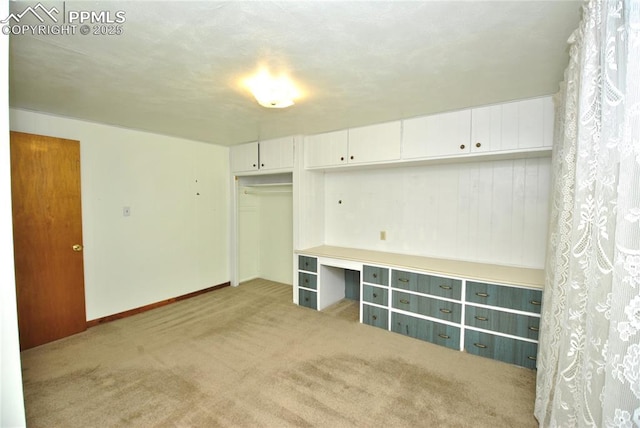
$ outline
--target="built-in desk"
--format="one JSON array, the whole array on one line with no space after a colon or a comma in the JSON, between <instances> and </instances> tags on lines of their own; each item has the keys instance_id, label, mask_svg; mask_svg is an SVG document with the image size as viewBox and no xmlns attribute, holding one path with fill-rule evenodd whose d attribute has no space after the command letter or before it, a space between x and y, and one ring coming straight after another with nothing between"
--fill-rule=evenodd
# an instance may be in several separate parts
<instances>
[{"instance_id":1,"label":"built-in desk","mask_svg":"<svg viewBox=\"0 0 640 428\"><path fill-rule=\"evenodd\" d=\"M535 369L540 311L544 281L544 270L450 260L331 246L320 246L296 251L294 283L294 303L320 311L345 298L345 271L356 271L359 277L360 297L360 322L455 349Z\"/></svg>"}]
</instances>

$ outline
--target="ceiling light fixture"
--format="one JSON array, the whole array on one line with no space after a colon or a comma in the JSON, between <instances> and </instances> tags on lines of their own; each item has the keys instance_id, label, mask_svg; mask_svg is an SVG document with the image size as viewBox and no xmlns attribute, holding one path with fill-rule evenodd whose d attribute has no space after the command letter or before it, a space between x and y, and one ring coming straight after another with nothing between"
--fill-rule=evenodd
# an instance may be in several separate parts
<instances>
[{"instance_id":1,"label":"ceiling light fixture","mask_svg":"<svg viewBox=\"0 0 640 428\"><path fill-rule=\"evenodd\" d=\"M251 91L259 104L267 108L285 108L294 104L294 99L299 98L299 93L290 79L284 75L277 77L273 77L267 69L262 69L255 75L245 80L245 84Z\"/></svg>"}]
</instances>

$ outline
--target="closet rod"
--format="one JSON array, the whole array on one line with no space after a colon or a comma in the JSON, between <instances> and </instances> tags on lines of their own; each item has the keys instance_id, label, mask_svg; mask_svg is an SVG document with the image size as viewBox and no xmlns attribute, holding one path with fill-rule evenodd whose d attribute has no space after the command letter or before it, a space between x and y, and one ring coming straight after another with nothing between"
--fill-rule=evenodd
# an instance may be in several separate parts
<instances>
[{"instance_id":1,"label":"closet rod","mask_svg":"<svg viewBox=\"0 0 640 428\"><path fill-rule=\"evenodd\" d=\"M245 194L275 194L292 193L292 190L268 190L270 191L262 190L257 191L255 190L248 190L246 189L242 192Z\"/></svg>"}]
</instances>

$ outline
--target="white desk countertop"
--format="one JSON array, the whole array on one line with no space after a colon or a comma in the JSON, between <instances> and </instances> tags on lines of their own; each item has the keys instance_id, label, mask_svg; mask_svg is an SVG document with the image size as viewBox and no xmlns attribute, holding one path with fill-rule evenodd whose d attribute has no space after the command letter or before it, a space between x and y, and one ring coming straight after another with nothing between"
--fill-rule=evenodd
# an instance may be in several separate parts
<instances>
[{"instance_id":1,"label":"white desk countertop","mask_svg":"<svg viewBox=\"0 0 640 428\"><path fill-rule=\"evenodd\" d=\"M409 255L376 251L332 246L320 246L311 248L294 251L298 254L360 262L365 264L380 265L401 269L417 270L439 275L459 277L471 280L509 285L543 288L545 277L543 269L537 269L497 265Z\"/></svg>"}]
</instances>

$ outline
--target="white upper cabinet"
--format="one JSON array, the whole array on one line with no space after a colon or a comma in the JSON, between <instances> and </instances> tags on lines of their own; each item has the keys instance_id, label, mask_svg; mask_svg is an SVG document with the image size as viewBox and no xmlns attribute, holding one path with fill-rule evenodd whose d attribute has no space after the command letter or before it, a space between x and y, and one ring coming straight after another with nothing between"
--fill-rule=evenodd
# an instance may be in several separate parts
<instances>
[{"instance_id":1,"label":"white upper cabinet","mask_svg":"<svg viewBox=\"0 0 640 428\"><path fill-rule=\"evenodd\" d=\"M305 139L305 168L317 168L330 167L351 164L364 164L398 160L400 156L401 136L401 121L392 122L308 136Z\"/></svg>"},{"instance_id":2,"label":"white upper cabinet","mask_svg":"<svg viewBox=\"0 0 640 428\"><path fill-rule=\"evenodd\" d=\"M294 157L294 146L293 137L280 138L232 146L230 149L230 157L231 171L235 173L258 171L289 170L293 169Z\"/></svg>"},{"instance_id":3,"label":"white upper cabinet","mask_svg":"<svg viewBox=\"0 0 640 428\"><path fill-rule=\"evenodd\" d=\"M515 157L528 153L536 155L550 152L553 143L554 107L551 97L543 97L445 113L308 136L304 140L304 167L313 169L329 168L338 166L410 163L418 161L443 160L460 156L489 155Z\"/></svg>"},{"instance_id":4,"label":"white upper cabinet","mask_svg":"<svg viewBox=\"0 0 640 428\"><path fill-rule=\"evenodd\" d=\"M305 155L305 168L314 168L330 166L335 166L347 163L348 151L348 131L345 130L313 135L305 137L305 145L304 149Z\"/></svg>"},{"instance_id":5,"label":"white upper cabinet","mask_svg":"<svg viewBox=\"0 0 640 428\"><path fill-rule=\"evenodd\" d=\"M471 110L466 110L452 112L403 120L402 159L428 158L454 155L464 153L469 153L469 144L471 136Z\"/></svg>"},{"instance_id":6,"label":"white upper cabinet","mask_svg":"<svg viewBox=\"0 0 640 428\"><path fill-rule=\"evenodd\" d=\"M479 153L484 152L513 151L523 151L529 149L552 147L553 133L554 111L552 97L545 97L471 109L472 120L471 132L471 151Z\"/></svg>"},{"instance_id":7,"label":"white upper cabinet","mask_svg":"<svg viewBox=\"0 0 640 428\"><path fill-rule=\"evenodd\" d=\"M256 171L259 169L258 146L257 142L243 144L230 147L230 163L232 172L245 172Z\"/></svg>"},{"instance_id":8,"label":"white upper cabinet","mask_svg":"<svg viewBox=\"0 0 640 428\"><path fill-rule=\"evenodd\" d=\"M349 153L349 157L348 161L350 164L373 163L377 162L399 160L401 149L401 121L391 122L356 128L349 129L348 147Z\"/></svg>"},{"instance_id":9,"label":"white upper cabinet","mask_svg":"<svg viewBox=\"0 0 640 428\"><path fill-rule=\"evenodd\" d=\"M294 152L293 137L286 137L282 138L260 141L259 146L259 152L260 170L267 170L292 169L294 161Z\"/></svg>"}]
</instances>

